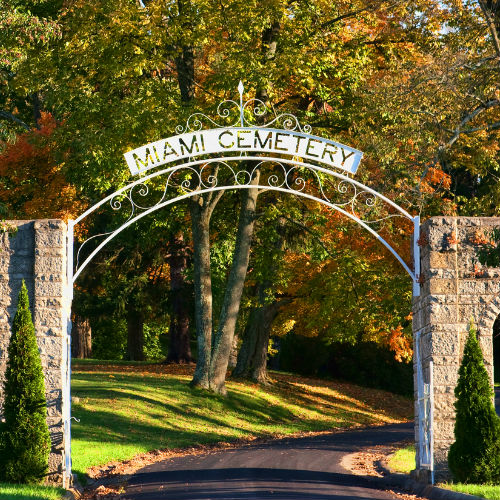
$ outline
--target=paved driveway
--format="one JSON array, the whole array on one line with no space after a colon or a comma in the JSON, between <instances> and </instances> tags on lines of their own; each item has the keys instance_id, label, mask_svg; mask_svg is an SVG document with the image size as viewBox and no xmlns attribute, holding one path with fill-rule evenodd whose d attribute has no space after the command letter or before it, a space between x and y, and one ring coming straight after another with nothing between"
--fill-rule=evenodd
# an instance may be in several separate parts
<instances>
[{"instance_id":1,"label":"paved driveway","mask_svg":"<svg viewBox=\"0 0 500 500\"><path fill-rule=\"evenodd\" d=\"M413 423L308 437L284 440L266 444L221 451L204 455L191 455L172 459L149 466L132 476L122 498L132 500L159 500L163 499L188 500L248 500L253 499L310 500L371 499L388 500L394 498L390 493L376 489L367 478L352 475L340 465L343 456L365 447L401 441L413 438Z\"/></svg>"}]
</instances>

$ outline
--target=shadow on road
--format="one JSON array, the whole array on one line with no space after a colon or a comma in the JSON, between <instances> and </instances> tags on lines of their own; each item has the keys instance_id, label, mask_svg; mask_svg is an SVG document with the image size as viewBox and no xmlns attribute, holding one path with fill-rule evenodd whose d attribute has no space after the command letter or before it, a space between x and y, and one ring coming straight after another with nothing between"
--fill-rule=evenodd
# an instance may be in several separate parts
<instances>
[{"instance_id":1,"label":"shadow on road","mask_svg":"<svg viewBox=\"0 0 500 500\"><path fill-rule=\"evenodd\" d=\"M332 472L310 471L291 469L247 468L230 469L167 471L137 474L129 483L129 488L134 491L132 495L134 500L150 500L164 498L174 498L178 500L197 499L204 500L254 499L305 500L353 499L374 498L370 490L375 485L367 478ZM348 493L347 497L343 492L343 488L355 488ZM246 488L242 491L241 483L246 484ZM139 486L140 492L135 488ZM168 490L161 494L164 489Z\"/></svg>"},{"instance_id":2,"label":"shadow on road","mask_svg":"<svg viewBox=\"0 0 500 500\"><path fill-rule=\"evenodd\" d=\"M373 478L351 475L341 465L342 457L365 447L384 445L410 439L413 435L413 423L408 423L296 438L291 438L201 455L190 455L177 457L150 465L130 477L122 500L160 500L164 499L187 500L266 500L270 499L287 500L312 500L369 499L388 500L394 497L390 493L377 489L379 485Z\"/></svg>"}]
</instances>

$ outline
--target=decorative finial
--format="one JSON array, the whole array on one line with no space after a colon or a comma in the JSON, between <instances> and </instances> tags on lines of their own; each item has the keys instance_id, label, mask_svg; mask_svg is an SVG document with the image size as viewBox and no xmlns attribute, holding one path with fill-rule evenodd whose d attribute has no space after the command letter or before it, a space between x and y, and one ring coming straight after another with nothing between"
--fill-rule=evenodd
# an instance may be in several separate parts
<instances>
[{"instance_id":1,"label":"decorative finial","mask_svg":"<svg viewBox=\"0 0 500 500\"><path fill-rule=\"evenodd\" d=\"M244 86L241 80L240 81L238 86L238 90L240 95L240 122L242 128L244 125L244 119L243 100L243 96Z\"/></svg>"}]
</instances>

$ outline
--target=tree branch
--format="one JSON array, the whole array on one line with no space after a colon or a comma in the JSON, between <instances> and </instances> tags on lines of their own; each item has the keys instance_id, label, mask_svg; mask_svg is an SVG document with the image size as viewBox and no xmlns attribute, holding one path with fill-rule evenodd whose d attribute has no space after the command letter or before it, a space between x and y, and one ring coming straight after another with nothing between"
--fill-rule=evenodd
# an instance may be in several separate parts
<instances>
[{"instance_id":1,"label":"tree branch","mask_svg":"<svg viewBox=\"0 0 500 500\"><path fill-rule=\"evenodd\" d=\"M20 125L28 131L32 130L31 129L26 123L11 113L1 110L0 111L0 117L7 119L16 123Z\"/></svg>"},{"instance_id":2,"label":"tree branch","mask_svg":"<svg viewBox=\"0 0 500 500\"><path fill-rule=\"evenodd\" d=\"M495 24L495 20L491 14L491 12L488 7L483 0L479 0L478 2L483 13L489 30L493 39L493 43L497 56L500 57L500 42L496 25Z\"/></svg>"}]
</instances>

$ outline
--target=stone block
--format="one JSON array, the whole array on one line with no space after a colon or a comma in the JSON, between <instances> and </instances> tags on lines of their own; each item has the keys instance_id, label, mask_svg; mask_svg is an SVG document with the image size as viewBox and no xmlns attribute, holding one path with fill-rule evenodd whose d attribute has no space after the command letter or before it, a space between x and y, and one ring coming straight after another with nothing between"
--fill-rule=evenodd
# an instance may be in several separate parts
<instances>
[{"instance_id":1,"label":"stone block","mask_svg":"<svg viewBox=\"0 0 500 500\"><path fill-rule=\"evenodd\" d=\"M457 313L457 307L453 305L448 305L433 303L429 308L429 322L432 324L446 324L455 322L458 318Z\"/></svg>"},{"instance_id":2,"label":"stone block","mask_svg":"<svg viewBox=\"0 0 500 500\"><path fill-rule=\"evenodd\" d=\"M63 221L47 220L45 221L35 221L34 225L35 237L35 248L50 247L65 247L66 243L66 227Z\"/></svg>"},{"instance_id":3,"label":"stone block","mask_svg":"<svg viewBox=\"0 0 500 500\"><path fill-rule=\"evenodd\" d=\"M45 380L45 384L46 390L59 389L63 387L64 378L61 370L53 369L44 369Z\"/></svg>"},{"instance_id":4,"label":"stone block","mask_svg":"<svg viewBox=\"0 0 500 500\"><path fill-rule=\"evenodd\" d=\"M455 396L450 393L445 394L434 394L434 420L455 420L455 409L454 405L455 401Z\"/></svg>"},{"instance_id":5,"label":"stone block","mask_svg":"<svg viewBox=\"0 0 500 500\"><path fill-rule=\"evenodd\" d=\"M64 325L58 326L43 326L39 324L35 324L35 328L38 336L43 337L41 336L64 337L66 334L66 329Z\"/></svg>"},{"instance_id":6,"label":"stone block","mask_svg":"<svg viewBox=\"0 0 500 500\"><path fill-rule=\"evenodd\" d=\"M17 233L10 235L3 233L1 236L1 241L0 245L4 248L7 248L19 255L33 254L31 250L33 248L34 240L34 236L33 221L8 221L9 224L17 227Z\"/></svg>"},{"instance_id":7,"label":"stone block","mask_svg":"<svg viewBox=\"0 0 500 500\"><path fill-rule=\"evenodd\" d=\"M435 355L450 356L454 356L457 360L460 353L459 349L460 343L458 336L454 332L444 331L433 331L431 335L430 341L430 345L431 353Z\"/></svg>"},{"instance_id":8,"label":"stone block","mask_svg":"<svg viewBox=\"0 0 500 500\"><path fill-rule=\"evenodd\" d=\"M437 385L455 387L458 381L458 371L459 367L458 363L455 365L434 365L434 384Z\"/></svg>"},{"instance_id":9,"label":"stone block","mask_svg":"<svg viewBox=\"0 0 500 500\"><path fill-rule=\"evenodd\" d=\"M52 273L36 272L36 268L35 271L33 275L35 282L60 282L65 281L65 275L58 273Z\"/></svg>"},{"instance_id":10,"label":"stone block","mask_svg":"<svg viewBox=\"0 0 500 500\"><path fill-rule=\"evenodd\" d=\"M435 452L439 449L437 445L440 442L446 442L450 444L454 441L454 420L448 420L434 419L434 432L435 440L438 439L437 443L435 442Z\"/></svg>"},{"instance_id":11,"label":"stone block","mask_svg":"<svg viewBox=\"0 0 500 500\"><path fill-rule=\"evenodd\" d=\"M469 278L470 279L460 279L458 282L458 295L468 295L485 294L487 289L485 281L478 281L477 279L473 279Z\"/></svg>"},{"instance_id":12,"label":"stone block","mask_svg":"<svg viewBox=\"0 0 500 500\"><path fill-rule=\"evenodd\" d=\"M448 279L436 277L428 277L428 290L427 294L434 295L445 295L456 294L456 280L448 278Z\"/></svg>"},{"instance_id":13,"label":"stone block","mask_svg":"<svg viewBox=\"0 0 500 500\"><path fill-rule=\"evenodd\" d=\"M49 297L63 297L65 290L66 286L63 281L58 281L54 282L48 281L35 280L34 287L35 296L39 296L45 299Z\"/></svg>"},{"instance_id":14,"label":"stone block","mask_svg":"<svg viewBox=\"0 0 500 500\"><path fill-rule=\"evenodd\" d=\"M63 353L63 349L65 349L66 341L64 337L44 336L37 336L37 342L38 346L44 357L48 357L56 359L62 359Z\"/></svg>"},{"instance_id":15,"label":"stone block","mask_svg":"<svg viewBox=\"0 0 500 500\"><path fill-rule=\"evenodd\" d=\"M448 270L450 269L454 269L456 264L456 256L454 253L446 252L442 252L431 250L429 256L429 268L444 269Z\"/></svg>"},{"instance_id":16,"label":"stone block","mask_svg":"<svg viewBox=\"0 0 500 500\"><path fill-rule=\"evenodd\" d=\"M59 256L54 256L52 254L48 255L45 255L42 257L38 255L35 261L35 271L37 276L42 274L46 274L65 275L66 271L66 266L65 259L63 259Z\"/></svg>"},{"instance_id":17,"label":"stone block","mask_svg":"<svg viewBox=\"0 0 500 500\"><path fill-rule=\"evenodd\" d=\"M63 311L59 310L60 311L49 308L41 308L37 307L33 316L33 321L36 327L57 327L61 328L63 324L63 320L62 315Z\"/></svg>"}]
</instances>

